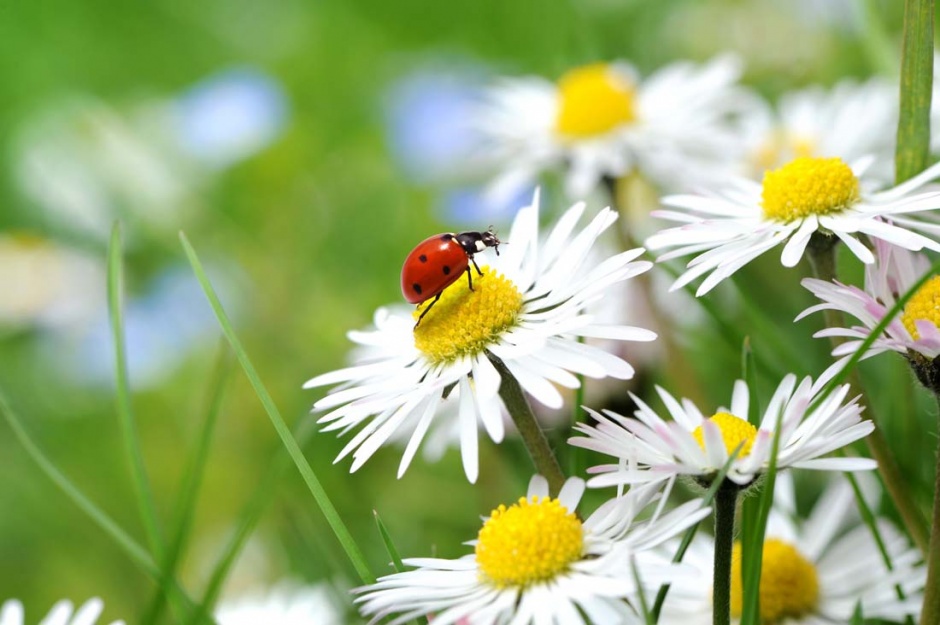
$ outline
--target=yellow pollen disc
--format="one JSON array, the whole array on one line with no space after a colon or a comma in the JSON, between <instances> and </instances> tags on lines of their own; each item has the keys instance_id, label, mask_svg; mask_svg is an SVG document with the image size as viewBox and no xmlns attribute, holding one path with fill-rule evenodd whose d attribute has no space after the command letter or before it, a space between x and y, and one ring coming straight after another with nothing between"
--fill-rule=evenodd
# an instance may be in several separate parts
<instances>
[{"instance_id":1,"label":"yellow pollen disc","mask_svg":"<svg viewBox=\"0 0 940 625\"><path fill-rule=\"evenodd\" d=\"M761 578L759 586L760 612L760 622L766 624L778 623L785 619L801 619L813 613L818 605L819 595L819 586L817 572L813 564L809 561L792 545L778 539L767 539L763 547ZM741 544L736 542L733 549L732 562L731 610L733 617L740 617L743 609L743 591L741 557Z\"/></svg>"},{"instance_id":2,"label":"yellow pollen disc","mask_svg":"<svg viewBox=\"0 0 940 625\"><path fill-rule=\"evenodd\" d=\"M761 204L766 218L782 222L788 222L814 215L827 215L840 212L857 202L859 198L859 181L848 165L839 158L800 157L777 169L764 173Z\"/></svg>"},{"instance_id":3,"label":"yellow pollen disc","mask_svg":"<svg viewBox=\"0 0 940 625\"><path fill-rule=\"evenodd\" d=\"M752 424L729 413L719 412L710 418L710 421L717 425L721 432L726 449L729 454L735 450L740 443L741 448L737 456L738 459L745 457L750 453L757 430ZM699 426L691 433L703 450L705 449L703 426Z\"/></svg>"},{"instance_id":4,"label":"yellow pollen disc","mask_svg":"<svg viewBox=\"0 0 940 625\"><path fill-rule=\"evenodd\" d=\"M551 579L565 571L571 563L581 557L583 548L583 532L581 522L574 513L569 511L556 499L531 497L531 499L521 498L509 508L502 504L494 510L479 532L476 548L476 560L484 580L499 587L525 587L530 584Z\"/></svg>"},{"instance_id":5,"label":"yellow pollen disc","mask_svg":"<svg viewBox=\"0 0 940 625\"><path fill-rule=\"evenodd\" d=\"M586 138L606 133L621 125L634 121L636 117L634 95L634 86L624 77L616 72L608 64L598 63L574 69L563 75L558 84L559 96L559 103L555 129L558 134L571 138Z\"/></svg>"},{"instance_id":6,"label":"yellow pollen disc","mask_svg":"<svg viewBox=\"0 0 940 625\"><path fill-rule=\"evenodd\" d=\"M479 353L515 324L523 305L523 297L513 282L498 272L482 267L483 275L477 275L473 267L473 291L469 290L467 280L463 277L445 289L441 297L414 331L415 346L434 364L453 362L460 357ZM413 312L416 320L423 309L434 301L430 300Z\"/></svg>"},{"instance_id":7,"label":"yellow pollen disc","mask_svg":"<svg viewBox=\"0 0 940 625\"><path fill-rule=\"evenodd\" d=\"M908 331L915 340L921 339L915 324L915 320L927 320L940 328L940 276L935 276L927 281L908 301L901 316L901 320Z\"/></svg>"}]
</instances>

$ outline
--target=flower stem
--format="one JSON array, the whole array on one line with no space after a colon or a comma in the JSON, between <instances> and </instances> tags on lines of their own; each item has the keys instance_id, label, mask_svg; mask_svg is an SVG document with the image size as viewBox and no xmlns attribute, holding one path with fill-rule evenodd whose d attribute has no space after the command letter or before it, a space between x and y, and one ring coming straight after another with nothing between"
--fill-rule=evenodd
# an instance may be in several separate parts
<instances>
[{"instance_id":1,"label":"flower stem","mask_svg":"<svg viewBox=\"0 0 940 625\"><path fill-rule=\"evenodd\" d=\"M910 536L921 552L926 553L928 545L928 535L926 523L906 485L906 481L872 410L870 401L862 385L857 369L852 369L847 379L853 389L860 395L859 402L875 426L870 435L865 438L870 454L877 462L879 472L887 490ZM817 233L813 234L807 249L814 277L829 282L836 279L835 243L839 240L834 236ZM824 310L826 326L830 328L838 328L845 327L842 312L828 307ZM833 348L837 347L844 341L843 337L830 337Z\"/></svg>"},{"instance_id":2,"label":"flower stem","mask_svg":"<svg viewBox=\"0 0 940 625\"><path fill-rule=\"evenodd\" d=\"M929 545L926 556L927 577L920 621L921 625L940 625L940 443L938 443L932 521ZM939 407L940 405L940 395L936 395ZM940 425L940 415L938 415L938 425Z\"/></svg>"},{"instance_id":3,"label":"flower stem","mask_svg":"<svg viewBox=\"0 0 940 625\"><path fill-rule=\"evenodd\" d=\"M552 450L518 381L509 370L500 358L492 354L487 355L501 376L501 382L499 393L522 439L538 473L547 479L551 496L557 496L566 479Z\"/></svg>"},{"instance_id":4,"label":"flower stem","mask_svg":"<svg viewBox=\"0 0 940 625\"><path fill-rule=\"evenodd\" d=\"M729 625L731 617L731 578L736 504L739 491L737 485L725 479L715 495L714 515L715 519L714 528L715 536L713 574L713 625Z\"/></svg>"}]
</instances>

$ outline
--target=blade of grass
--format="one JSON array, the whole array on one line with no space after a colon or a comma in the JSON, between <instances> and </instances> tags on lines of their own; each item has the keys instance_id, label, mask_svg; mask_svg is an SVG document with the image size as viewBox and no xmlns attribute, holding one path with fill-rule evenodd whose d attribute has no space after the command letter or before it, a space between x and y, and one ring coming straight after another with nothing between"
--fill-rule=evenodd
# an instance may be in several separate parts
<instances>
[{"instance_id":1,"label":"blade of grass","mask_svg":"<svg viewBox=\"0 0 940 625\"><path fill-rule=\"evenodd\" d=\"M123 291L123 268L121 254L121 237L120 222L115 222L111 232L108 253L108 270L107 281L108 303L115 353L116 405L126 453L129 461L137 505L151 551L157 560L162 560L164 552L163 542L157 519L155 504L147 476L135 420L132 409L128 374L124 328L122 295Z\"/></svg>"},{"instance_id":2,"label":"blade of grass","mask_svg":"<svg viewBox=\"0 0 940 625\"><path fill-rule=\"evenodd\" d=\"M741 504L741 570L742 580L748 580L753 574L752 567L756 564L760 567L759 560L755 561L754 553L755 543L748 535L749 529L757 527L760 516L761 497L745 497ZM742 350L742 363L743 375L747 385L749 394L749 412L747 416L748 422L759 429L761 417L761 407L758 397L756 364L749 340L745 340L744 346ZM762 549L762 540L756 547Z\"/></svg>"},{"instance_id":3,"label":"blade of grass","mask_svg":"<svg viewBox=\"0 0 940 625\"><path fill-rule=\"evenodd\" d=\"M368 584L374 583L375 578L368 566L361 550L349 532L291 432L241 344L211 284L195 251L182 231L180 239L193 270L205 294L228 341L274 427L305 483L321 510L335 535L343 547L352 564L363 583Z\"/></svg>"},{"instance_id":4,"label":"blade of grass","mask_svg":"<svg viewBox=\"0 0 940 625\"><path fill-rule=\"evenodd\" d=\"M209 406L198 437L194 451L183 474L183 481L175 511L175 518L169 546L162 568L162 581L159 590L141 622L145 625L157 623L168 595L165 582L173 578L180 558L185 549L192 525L197 497L203 479L209 452L209 448L223 401L225 390L234 370L234 362L231 352L224 343L219 348L209 393Z\"/></svg>"},{"instance_id":5,"label":"blade of grass","mask_svg":"<svg viewBox=\"0 0 940 625\"><path fill-rule=\"evenodd\" d=\"M378 514L377 510L373 510L373 512L377 528L387 551L391 559L392 565L396 572L404 572L404 565L401 558L388 530ZM421 616L414 621L419 625L429 625L429 621L427 617Z\"/></svg>"},{"instance_id":6,"label":"blade of grass","mask_svg":"<svg viewBox=\"0 0 940 625\"><path fill-rule=\"evenodd\" d=\"M109 516L94 503L58 469L39 447L26 430L21 420L10 406L2 390L0 390L0 412L12 430L16 438L30 457L51 482L101 529L107 536L111 538L133 563L157 583L161 582L161 571L146 549L137 542L128 534ZM170 586L172 591L171 598L181 611L192 609L193 603L175 581ZM215 623L209 618L209 623Z\"/></svg>"}]
</instances>

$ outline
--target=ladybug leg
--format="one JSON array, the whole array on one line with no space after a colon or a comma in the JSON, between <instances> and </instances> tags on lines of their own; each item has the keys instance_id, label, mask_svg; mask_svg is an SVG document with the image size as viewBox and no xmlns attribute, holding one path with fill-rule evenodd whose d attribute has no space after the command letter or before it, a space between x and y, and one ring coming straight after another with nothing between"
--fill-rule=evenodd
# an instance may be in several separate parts
<instances>
[{"instance_id":1,"label":"ladybug leg","mask_svg":"<svg viewBox=\"0 0 940 625\"><path fill-rule=\"evenodd\" d=\"M433 306L441 297L442 293L438 293L438 295L434 299L421 313L414 327L416 329L424 317Z\"/></svg>"},{"instance_id":2,"label":"ladybug leg","mask_svg":"<svg viewBox=\"0 0 940 625\"><path fill-rule=\"evenodd\" d=\"M473 291L472 279L472 275L469 264L466 270L468 281L470 291ZM473 266L476 270L479 276L482 276L483 274L472 256L469 259Z\"/></svg>"}]
</instances>

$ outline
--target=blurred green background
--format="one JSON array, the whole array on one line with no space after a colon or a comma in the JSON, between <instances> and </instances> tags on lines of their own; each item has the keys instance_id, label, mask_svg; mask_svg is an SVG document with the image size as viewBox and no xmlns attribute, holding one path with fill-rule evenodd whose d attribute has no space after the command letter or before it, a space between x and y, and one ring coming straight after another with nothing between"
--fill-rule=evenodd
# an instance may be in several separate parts
<instances>
[{"instance_id":1,"label":"blurred green background","mask_svg":"<svg viewBox=\"0 0 940 625\"><path fill-rule=\"evenodd\" d=\"M206 264L262 377L288 421L299 424L322 391L301 391L304 380L346 363L347 330L367 326L377 306L399 302L399 263L415 243L433 232L508 224L508 216L475 215L454 191L482 182L459 169L435 171L439 154L450 155L445 123L435 119L464 92L494 75L540 74L553 79L573 65L599 59L628 58L645 74L677 58L703 60L723 51L738 52L747 62L746 82L771 97L791 88L873 73L885 60L877 55L878 33L897 50L900 2L647 1L521 2L332 1L84 2L0 2L0 276L20 276L17 285L0 286L0 388L59 467L136 538L143 539L116 414L103 272L110 222L120 218L124 234L134 410L160 515L169 520L186 460L205 416L211 375L220 336L185 261L176 233L183 228ZM322 433L306 445L307 456L378 574L389 571L371 512L378 509L404 555L460 556L478 528L480 515L522 493L531 469L519 444L481 442L481 479L468 485L455 450L433 465L419 458L401 481L395 479L401 449L384 449L353 476L346 461L331 465L346 440ZM59 598L103 597L108 617L137 621L155 586L40 473L3 424L0 434L0 599L20 597L32 622ZM245 377L237 370L228 388L181 577L196 597L236 519L281 447ZM356 579L295 470L289 466L227 592L288 577L353 585ZM776 302L765 314L809 374L826 362L827 344L809 338L822 319L789 323L811 301L792 274L777 280L778 261L767 257L741 273L757 301ZM691 329L682 337L711 402L725 402L740 368L738 353L709 328ZM908 375L894 359L865 371L902 390L884 402L910 400ZM642 372L641 392L670 377L667 364ZM726 314L739 327L761 332L738 306ZM201 136L204 120L227 119L231 121ZM773 360L775 345L758 337L754 345ZM916 431L897 439L932 448ZM550 213L565 204L558 194L548 194Z\"/></svg>"}]
</instances>

